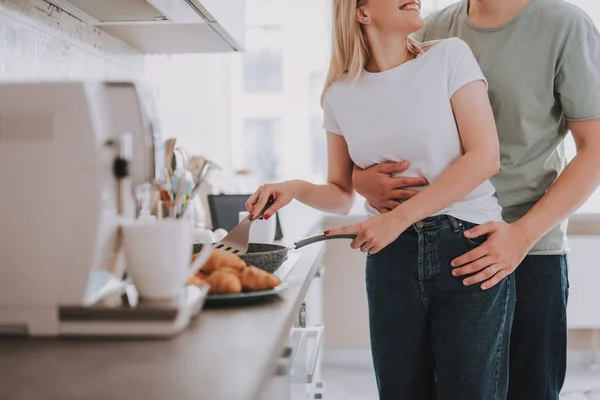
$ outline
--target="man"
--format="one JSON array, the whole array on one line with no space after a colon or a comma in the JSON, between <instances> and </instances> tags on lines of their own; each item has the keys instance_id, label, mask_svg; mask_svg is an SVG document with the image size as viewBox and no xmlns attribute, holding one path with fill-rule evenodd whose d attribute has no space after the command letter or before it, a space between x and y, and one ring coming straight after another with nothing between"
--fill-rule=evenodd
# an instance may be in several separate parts
<instances>
[{"instance_id":1,"label":"man","mask_svg":"<svg viewBox=\"0 0 600 400\"><path fill-rule=\"evenodd\" d=\"M566 218L588 199L600 182L600 35L589 17L578 8L561 0L463 0L430 16L419 35L422 42L457 36L469 44L489 82L489 93L499 133L502 170L493 180L506 223L489 223L465 232L468 238L488 235L483 245L453 261L455 276L461 276L465 285L479 284L484 291L514 271L517 288L517 303L511 338L509 399L537 400L558 399L566 373L566 305L568 290L566 258ZM353 180L356 190L383 213L391 210L401 201L414 195L422 183L420 178L392 177L405 170L410 160L400 163L381 164L365 170L355 169ZM566 166L563 140L570 129L577 145L577 156Z\"/></svg>"}]
</instances>

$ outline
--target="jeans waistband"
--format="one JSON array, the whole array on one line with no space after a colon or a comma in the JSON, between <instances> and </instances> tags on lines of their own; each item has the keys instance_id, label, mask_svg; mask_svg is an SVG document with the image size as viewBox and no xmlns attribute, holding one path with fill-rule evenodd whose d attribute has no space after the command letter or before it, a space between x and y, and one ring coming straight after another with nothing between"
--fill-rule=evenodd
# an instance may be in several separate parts
<instances>
[{"instance_id":1,"label":"jeans waistband","mask_svg":"<svg viewBox=\"0 0 600 400\"><path fill-rule=\"evenodd\" d=\"M436 230L451 227L455 232L459 232L464 229L462 221L452 216L448 215L439 215L426 218L414 224L407 230L410 231L422 232L423 231Z\"/></svg>"}]
</instances>

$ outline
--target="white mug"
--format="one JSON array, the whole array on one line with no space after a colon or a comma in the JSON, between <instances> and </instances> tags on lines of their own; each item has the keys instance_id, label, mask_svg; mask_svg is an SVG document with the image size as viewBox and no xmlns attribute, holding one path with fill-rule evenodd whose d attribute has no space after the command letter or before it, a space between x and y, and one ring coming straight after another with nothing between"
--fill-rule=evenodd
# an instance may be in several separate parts
<instances>
[{"instance_id":1,"label":"white mug","mask_svg":"<svg viewBox=\"0 0 600 400\"><path fill-rule=\"evenodd\" d=\"M191 262L193 243L193 238L191 226L187 220L166 219L153 222L137 222L123 227L124 249L127 262L127 270L137 290L142 298L157 300L174 299L185 286L188 279L198 271L207 261L212 251L212 246L204 246L194 262Z\"/></svg>"},{"instance_id":2,"label":"white mug","mask_svg":"<svg viewBox=\"0 0 600 400\"><path fill-rule=\"evenodd\" d=\"M264 218L259 218L253 221L250 228L249 237L249 243L264 243L271 244L274 242L276 231L276 215L274 215L266 221ZM239 223L250 214L246 211L241 211L238 215Z\"/></svg>"}]
</instances>

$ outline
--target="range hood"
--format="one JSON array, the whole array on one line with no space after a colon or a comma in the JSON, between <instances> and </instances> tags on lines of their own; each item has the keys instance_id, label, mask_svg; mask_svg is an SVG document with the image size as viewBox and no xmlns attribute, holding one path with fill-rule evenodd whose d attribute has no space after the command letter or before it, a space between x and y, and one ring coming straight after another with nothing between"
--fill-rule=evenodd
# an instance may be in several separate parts
<instances>
[{"instance_id":1,"label":"range hood","mask_svg":"<svg viewBox=\"0 0 600 400\"><path fill-rule=\"evenodd\" d=\"M243 51L245 32L245 0L48 0L53 4L89 24L94 25L145 53L191 53Z\"/></svg>"}]
</instances>

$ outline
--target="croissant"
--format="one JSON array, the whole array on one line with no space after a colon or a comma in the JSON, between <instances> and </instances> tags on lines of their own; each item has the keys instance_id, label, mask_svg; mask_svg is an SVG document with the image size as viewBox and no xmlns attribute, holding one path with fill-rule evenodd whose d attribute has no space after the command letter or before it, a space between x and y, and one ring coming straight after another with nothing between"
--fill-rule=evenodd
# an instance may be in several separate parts
<instances>
[{"instance_id":1,"label":"croissant","mask_svg":"<svg viewBox=\"0 0 600 400\"><path fill-rule=\"evenodd\" d=\"M219 270L212 273L207 279L210 285L211 285L210 290L211 293L240 293L242 290L242 285L239 278L233 270L227 268L225 269Z\"/></svg>"},{"instance_id":2,"label":"croissant","mask_svg":"<svg viewBox=\"0 0 600 400\"><path fill-rule=\"evenodd\" d=\"M258 268L254 266L250 266L242 270L240 274L240 278L243 289L247 291L254 291L272 289L281 284L281 280L276 276Z\"/></svg>"},{"instance_id":3,"label":"croissant","mask_svg":"<svg viewBox=\"0 0 600 400\"><path fill-rule=\"evenodd\" d=\"M201 269L202 273L210 275L215 271L221 268L225 267L234 269L240 271L246 267L246 263L242 259L236 255L219 249L216 249L212 251L211 255L205 264Z\"/></svg>"},{"instance_id":4,"label":"croissant","mask_svg":"<svg viewBox=\"0 0 600 400\"><path fill-rule=\"evenodd\" d=\"M203 286L208 284L208 282L205 277L201 274L200 274L192 276L187 282L187 285Z\"/></svg>"}]
</instances>

